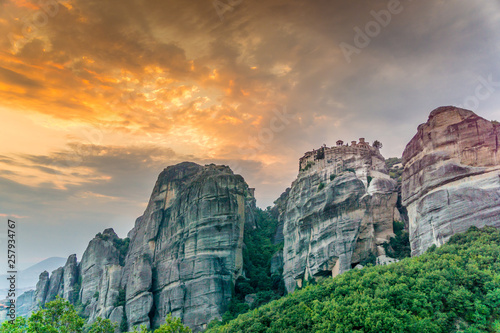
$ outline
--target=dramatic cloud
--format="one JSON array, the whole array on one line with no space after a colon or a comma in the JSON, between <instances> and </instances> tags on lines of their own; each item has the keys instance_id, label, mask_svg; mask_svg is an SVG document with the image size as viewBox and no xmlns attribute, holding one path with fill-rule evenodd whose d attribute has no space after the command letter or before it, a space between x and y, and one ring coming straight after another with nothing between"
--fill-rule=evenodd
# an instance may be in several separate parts
<instances>
[{"instance_id":1,"label":"dramatic cloud","mask_svg":"<svg viewBox=\"0 0 500 333\"><path fill-rule=\"evenodd\" d=\"M465 0L433 1L390 0L330 1L273 0L262 2L123 0L95 1L81 0L0 0L0 70L0 116L4 127L0 133L0 216L17 216L26 227L23 254L29 262L37 256L59 256L83 250L91 236L107 227L115 227L123 237L144 207L156 177L165 166L184 161L227 164L243 176L256 191L259 206L269 206L296 176L298 158L306 151L341 139L348 141L363 137L384 142L383 155L399 156L416 129L434 107L453 104L468 107L489 119L500 119L500 66L498 62L500 43L500 6L496 0L488 0L477 3ZM476 97L478 84L489 94ZM78 235L78 242L64 238L68 234Z\"/></svg>"}]
</instances>

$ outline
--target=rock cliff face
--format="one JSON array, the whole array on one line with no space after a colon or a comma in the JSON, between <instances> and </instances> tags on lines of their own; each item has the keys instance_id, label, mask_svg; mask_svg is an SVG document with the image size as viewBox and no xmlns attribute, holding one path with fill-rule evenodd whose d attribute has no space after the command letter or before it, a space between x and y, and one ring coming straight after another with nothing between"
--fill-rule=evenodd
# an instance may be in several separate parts
<instances>
[{"instance_id":1,"label":"rock cliff face","mask_svg":"<svg viewBox=\"0 0 500 333\"><path fill-rule=\"evenodd\" d=\"M92 321L99 316L107 319L114 307L118 294L122 268L119 264L120 254L116 246L118 238L112 229L107 229L103 233L99 233L90 243L82 257L82 261L78 265L76 255L70 255L65 266L53 271L49 279L49 272L42 272L34 294L34 299L30 311L37 309L42 305L53 300L58 296L65 298L76 304L81 304L81 311Z\"/></svg>"},{"instance_id":2,"label":"rock cliff face","mask_svg":"<svg viewBox=\"0 0 500 333\"><path fill-rule=\"evenodd\" d=\"M40 274L39 280L36 286L35 297L35 305L44 304L47 296L47 294L49 287L49 274L46 270Z\"/></svg>"},{"instance_id":3,"label":"rock cliff face","mask_svg":"<svg viewBox=\"0 0 500 333\"><path fill-rule=\"evenodd\" d=\"M169 313L182 318L184 323L196 331L205 328L209 321L222 315L226 310L232 296L231 285L242 272L242 257L243 235L245 224L252 228L253 223L251 211L255 202L247 185L241 176L235 175L228 167L211 165L203 167L192 163L183 163L175 167L166 169L159 177L144 215L137 220L134 228L129 235L131 241L121 285L126 288L126 308L128 321L131 325L150 324L157 326L164 322L165 317Z\"/></svg>"},{"instance_id":4,"label":"rock cliff face","mask_svg":"<svg viewBox=\"0 0 500 333\"><path fill-rule=\"evenodd\" d=\"M103 233L99 233L89 244L81 259L78 272L81 283L78 298L81 303L85 306L84 313L88 316L90 321L94 321L96 317L108 318L114 308L114 304L117 300L119 292L119 285L121 276L120 253L118 246L118 237L112 229L106 229Z\"/></svg>"},{"instance_id":5,"label":"rock cliff face","mask_svg":"<svg viewBox=\"0 0 500 333\"><path fill-rule=\"evenodd\" d=\"M301 160L298 178L294 181L288 194L280 200L280 217L283 221L284 246L283 253L283 275L286 287L289 292L303 285L304 281L321 276L334 276L348 270L370 257L385 256L383 245L393 234L392 222L398 215L396 207L397 197L396 182L388 176L383 158L378 151L361 140L360 145L345 146L341 145L332 148L324 147L316 151L307 153ZM279 262L279 257L274 259Z\"/></svg>"},{"instance_id":6,"label":"rock cliff face","mask_svg":"<svg viewBox=\"0 0 500 333\"><path fill-rule=\"evenodd\" d=\"M220 318L227 309L232 297L232 287L236 278L242 274L242 259L243 233L246 227L250 230L255 227L253 193L241 176L233 174L229 167L212 165L202 166L192 163L182 163L164 170L159 176L144 214L136 220L135 226L129 233L129 242L118 238L112 229L108 229L94 238L89 244L79 264L75 255L70 256L65 266L54 271L51 276L46 272L42 273L35 294L25 296L26 303L44 304L59 295L78 305L91 322L97 317L109 318L113 321L131 329L140 325L156 327L164 323L166 315L170 313L178 317L195 332L202 330L213 318Z\"/></svg>"},{"instance_id":7,"label":"rock cliff face","mask_svg":"<svg viewBox=\"0 0 500 333\"><path fill-rule=\"evenodd\" d=\"M499 125L486 120L470 111L449 106L439 108L431 112L427 122L419 126L417 133L406 147L403 156L404 169L402 194L403 204L407 207L409 219L410 239L412 251L412 256L421 254L429 247L434 244L438 246L447 241L453 234L466 231L472 225L480 227L487 225L500 227L500 169L498 153L500 129Z\"/></svg>"},{"instance_id":8,"label":"rock cliff face","mask_svg":"<svg viewBox=\"0 0 500 333\"><path fill-rule=\"evenodd\" d=\"M78 291L75 291L74 287L78 280L78 269L77 258L75 254L69 256L67 261L64 267L63 282L62 288L63 292L63 298L73 301L78 297Z\"/></svg>"}]
</instances>

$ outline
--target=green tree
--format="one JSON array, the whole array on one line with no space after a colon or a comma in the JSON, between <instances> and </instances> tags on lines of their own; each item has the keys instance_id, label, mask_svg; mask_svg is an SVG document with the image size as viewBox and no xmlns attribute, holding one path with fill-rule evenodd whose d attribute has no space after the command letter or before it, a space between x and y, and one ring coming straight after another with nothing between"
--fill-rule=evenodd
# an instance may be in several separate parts
<instances>
[{"instance_id":1,"label":"green tree","mask_svg":"<svg viewBox=\"0 0 500 333\"><path fill-rule=\"evenodd\" d=\"M88 333L114 333L115 329L117 328L117 324L113 323L108 319L103 319L98 317L96 321L91 325L90 326L88 330Z\"/></svg>"},{"instance_id":2,"label":"green tree","mask_svg":"<svg viewBox=\"0 0 500 333\"><path fill-rule=\"evenodd\" d=\"M134 326L134 331L133 329L132 333L148 333L150 332L145 325L141 325L140 328L135 327ZM140 332L139 330L140 329Z\"/></svg>"},{"instance_id":3,"label":"green tree","mask_svg":"<svg viewBox=\"0 0 500 333\"><path fill-rule=\"evenodd\" d=\"M47 333L79 333L83 332L84 320L78 316L73 306L67 300L57 297L55 300L45 304L45 308L33 313L28 319L17 317L14 323L4 322L0 328L0 333L30 333L34 332Z\"/></svg>"},{"instance_id":4,"label":"green tree","mask_svg":"<svg viewBox=\"0 0 500 333\"><path fill-rule=\"evenodd\" d=\"M376 149L380 149L384 146L383 145L380 141L376 140L373 143L373 147L378 148Z\"/></svg>"},{"instance_id":5,"label":"green tree","mask_svg":"<svg viewBox=\"0 0 500 333\"><path fill-rule=\"evenodd\" d=\"M22 317L17 317L15 321L12 323L9 321L4 321L0 327L0 333L23 333L27 332L28 324L26 319Z\"/></svg>"},{"instance_id":6,"label":"green tree","mask_svg":"<svg viewBox=\"0 0 500 333\"><path fill-rule=\"evenodd\" d=\"M340 333L417 332L445 333L450 332L498 332L500 327L500 231L489 226L482 229L471 228L466 233L454 235L447 243L418 257L404 259L397 263L384 266L374 266L351 270L334 278L326 278L315 285L309 285L291 294L240 315L228 322L214 322L205 333L257 332L276 333L336 332Z\"/></svg>"},{"instance_id":7,"label":"green tree","mask_svg":"<svg viewBox=\"0 0 500 333\"><path fill-rule=\"evenodd\" d=\"M28 332L60 333L78 333L83 332L84 320L77 314L73 305L66 300L56 296L56 300L50 302L45 304L45 308L32 314L28 321Z\"/></svg>"},{"instance_id":8,"label":"green tree","mask_svg":"<svg viewBox=\"0 0 500 333\"><path fill-rule=\"evenodd\" d=\"M183 325L180 318L174 318L169 314L168 314L166 319L166 323L162 325L157 329L153 332L156 333L191 333L192 331L188 327Z\"/></svg>"}]
</instances>

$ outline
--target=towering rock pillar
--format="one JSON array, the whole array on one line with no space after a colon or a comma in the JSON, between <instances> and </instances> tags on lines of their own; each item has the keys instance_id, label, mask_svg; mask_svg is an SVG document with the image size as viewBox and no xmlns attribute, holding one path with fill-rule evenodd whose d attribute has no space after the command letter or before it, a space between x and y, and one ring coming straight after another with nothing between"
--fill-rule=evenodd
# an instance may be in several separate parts
<instances>
[{"instance_id":1,"label":"towering rock pillar","mask_svg":"<svg viewBox=\"0 0 500 333\"><path fill-rule=\"evenodd\" d=\"M353 143L350 147L339 144L334 147L324 147L307 153L300 160L298 177L292 184L290 191L283 194L278 201L276 211L280 214L279 219L283 224L284 247L283 252L283 275L286 287L289 292L302 285L308 280L323 276L335 276L370 258L387 261L383 245L393 235L393 220L398 216L396 206L397 199L396 182L391 179L387 173L383 156L374 148L362 139L359 144Z\"/></svg>"},{"instance_id":2,"label":"towering rock pillar","mask_svg":"<svg viewBox=\"0 0 500 333\"><path fill-rule=\"evenodd\" d=\"M135 226L129 234L131 241L122 278L122 287L126 289L126 303L125 307L129 326L146 325L158 326L163 323L168 312L182 318L183 322L195 331L201 331L213 319L221 316L227 309L232 297L232 285L237 277L242 274L243 262L242 257L243 235L245 226L252 228L254 222L252 212L255 201L250 190L242 177L233 173L229 167L212 165L202 166L192 163L182 163L164 170L159 177L144 215L137 219Z\"/></svg>"},{"instance_id":3,"label":"towering rock pillar","mask_svg":"<svg viewBox=\"0 0 500 333\"><path fill-rule=\"evenodd\" d=\"M409 219L410 239L413 256L422 254L429 247L434 244L440 246L454 234L465 231L471 226L481 227L487 225L500 227L500 163L498 154L500 127L497 123L491 122L477 116L474 112L449 106L439 108L431 112L427 122L419 126L417 133L408 144L403 154L404 169L402 191L403 204L407 207Z\"/></svg>"}]
</instances>

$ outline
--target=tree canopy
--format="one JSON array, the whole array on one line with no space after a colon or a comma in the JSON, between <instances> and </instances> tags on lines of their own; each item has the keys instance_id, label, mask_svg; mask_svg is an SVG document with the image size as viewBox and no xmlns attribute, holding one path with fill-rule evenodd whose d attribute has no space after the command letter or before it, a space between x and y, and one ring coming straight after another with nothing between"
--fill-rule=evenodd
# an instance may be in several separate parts
<instances>
[{"instance_id":1,"label":"tree canopy","mask_svg":"<svg viewBox=\"0 0 500 333\"><path fill-rule=\"evenodd\" d=\"M97 318L96 321L89 325L85 325L84 319L78 315L73 305L66 300L58 297L53 301L45 304L44 308L32 314L28 319L21 317L16 318L15 323L5 322L0 326L0 333L114 333L118 325L113 323L108 319ZM166 319L166 323L157 328L153 333L191 333L190 329L182 324L180 318L173 318L169 313ZM133 332L149 332L151 331L142 326L139 331L136 327Z\"/></svg>"},{"instance_id":2,"label":"tree canopy","mask_svg":"<svg viewBox=\"0 0 500 333\"><path fill-rule=\"evenodd\" d=\"M333 332L337 333L358 332L428 332L432 333L447 332L500 332L500 232L493 228L478 229L473 227L467 233L454 235L448 243L439 248L432 247L427 253L418 257L405 259L395 264L354 269L334 278L330 278L317 285L311 285L301 290L242 315L224 325L219 325L208 329L206 333L255 332Z\"/></svg>"}]
</instances>

